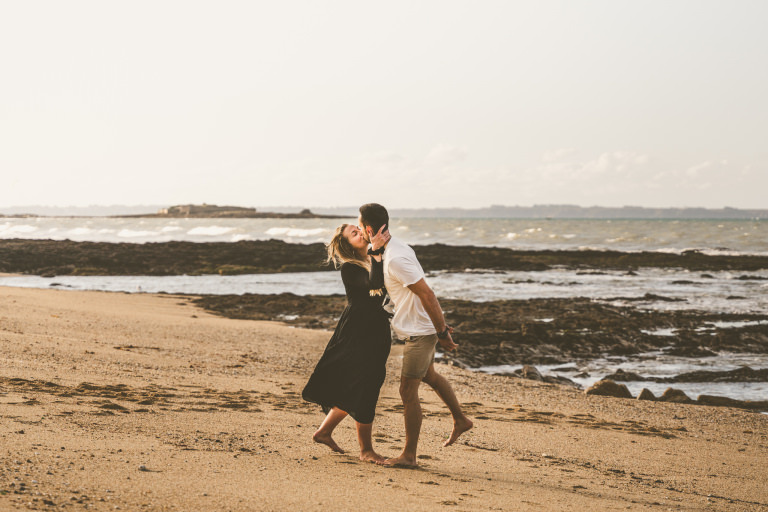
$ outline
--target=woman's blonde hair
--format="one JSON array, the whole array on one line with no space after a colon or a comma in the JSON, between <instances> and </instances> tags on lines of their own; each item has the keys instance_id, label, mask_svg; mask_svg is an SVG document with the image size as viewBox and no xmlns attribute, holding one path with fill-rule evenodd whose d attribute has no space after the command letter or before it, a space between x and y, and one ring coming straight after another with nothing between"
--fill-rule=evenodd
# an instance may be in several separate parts
<instances>
[{"instance_id":1,"label":"woman's blonde hair","mask_svg":"<svg viewBox=\"0 0 768 512\"><path fill-rule=\"evenodd\" d=\"M349 241L344 235L344 231L350 224L343 224L336 229L330 242L326 244L327 252L327 257L326 264L333 264L335 268L339 268L344 263L350 263L355 264L367 270L370 270L370 263L359 255Z\"/></svg>"}]
</instances>

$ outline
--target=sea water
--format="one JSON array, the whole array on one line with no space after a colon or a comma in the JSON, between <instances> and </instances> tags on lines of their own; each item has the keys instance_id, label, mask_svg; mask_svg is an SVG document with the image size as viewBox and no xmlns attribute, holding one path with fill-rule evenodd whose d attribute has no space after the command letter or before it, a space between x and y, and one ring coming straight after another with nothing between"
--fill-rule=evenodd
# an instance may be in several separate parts
<instances>
[{"instance_id":1,"label":"sea water","mask_svg":"<svg viewBox=\"0 0 768 512\"><path fill-rule=\"evenodd\" d=\"M662 350L630 356L608 356L592 360L570 362L566 364L536 366L543 375L555 375L569 378L585 389L604 377L620 370L635 373L647 378L651 377L666 378L694 371L730 371L746 365L755 369L768 368L768 354L752 354L721 352L714 356L693 358L667 355ZM701 394L723 396L743 400L763 401L768 399L768 382L741 382L661 383L645 381L622 382L635 397L646 387L658 397L670 386L683 391L694 400ZM511 374L523 365L496 365L477 368L477 370L487 373Z\"/></svg>"},{"instance_id":2,"label":"sea water","mask_svg":"<svg viewBox=\"0 0 768 512\"><path fill-rule=\"evenodd\" d=\"M768 255L768 221L736 220L577 220L414 218L392 218L390 227L392 233L410 244L443 244L505 247L522 250L568 250L591 249L629 251L679 252L693 248L709 254L755 254ZM176 218L170 219L148 218L62 217L12 218L0 218L0 240L9 238L138 243L171 241L220 242L277 239L295 243L327 242L340 223L354 223L357 219L230 219Z\"/></svg>"}]
</instances>

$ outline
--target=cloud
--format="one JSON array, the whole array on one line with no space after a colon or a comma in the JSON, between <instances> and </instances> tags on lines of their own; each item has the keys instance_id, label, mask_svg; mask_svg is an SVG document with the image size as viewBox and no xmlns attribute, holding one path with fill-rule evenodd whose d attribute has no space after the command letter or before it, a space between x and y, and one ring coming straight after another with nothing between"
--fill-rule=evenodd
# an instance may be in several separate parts
<instances>
[{"instance_id":1,"label":"cloud","mask_svg":"<svg viewBox=\"0 0 768 512\"><path fill-rule=\"evenodd\" d=\"M460 147L442 144L433 148L425 157L424 162L426 165L442 167L454 166L465 161L467 157L467 151L466 147Z\"/></svg>"},{"instance_id":2,"label":"cloud","mask_svg":"<svg viewBox=\"0 0 768 512\"><path fill-rule=\"evenodd\" d=\"M573 156L577 153L577 150L573 148L563 148L548 152L547 152L542 155L542 162L554 162Z\"/></svg>"},{"instance_id":3,"label":"cloud","mask_svg":"<svg viewBox=\"0 0 768 512\"><path fill-rule=\"evenodd\" d=\"M707 161L695 165L689 168L684 171L684 175L689 177L693 177L693 178L697 177L704 171L708 168L712 166L712 162Z\"/></svg>"}]
</instances>

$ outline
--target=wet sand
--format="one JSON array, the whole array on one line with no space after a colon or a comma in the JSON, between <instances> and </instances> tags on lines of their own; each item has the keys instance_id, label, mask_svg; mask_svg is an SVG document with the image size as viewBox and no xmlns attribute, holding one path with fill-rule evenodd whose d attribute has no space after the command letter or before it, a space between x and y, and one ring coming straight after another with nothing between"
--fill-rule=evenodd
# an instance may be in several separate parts
<instances>
[{"instance_id":1,"label":"wet sand","mask_svg":"<svg viewBox=\"0 0 768 512\"><path fill-rule=\"evenodd\" d=\"M337 429L337 442L350 451L342 456L311 442L311 435L323 417L318 407L301 401L300 392L328 337L328 332L289 327L281 323L221 318L192 305L189 297L3 288L0 297L0 510L304 510L344 509L404 510L768 510L765 462L768 458L768 415L730 408L651 402L586 395L580 390L508 377L484 375L440 364L477 426L450 449L441 446L451 427L450 417L434 393L423 390L424 411L419 470L379 467L356 459L354 425L348 419ZM400 347L394 346L374 428L377 451L387 456L397 455L404 438L397 387Z\"/></svg>"}]
</instances>

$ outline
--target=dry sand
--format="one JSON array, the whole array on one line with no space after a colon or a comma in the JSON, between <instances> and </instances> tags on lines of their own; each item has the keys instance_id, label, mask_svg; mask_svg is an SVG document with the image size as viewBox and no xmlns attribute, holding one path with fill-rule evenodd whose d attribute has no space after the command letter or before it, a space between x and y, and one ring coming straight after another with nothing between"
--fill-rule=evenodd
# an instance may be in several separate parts
<instances>
[{"instance_id":1,"label":"dry sand","mask_svg":"<svg viewBox=\"0 0 768 512\"><path fill-rule=\"evenodd\" d=\"M323 510L768 510L768 416L735 409L595 397L567 388L511 378L483 375L439 364L439 370L449 378L477 426L450 448L440 446L451 428L450 416L432 391L422 391L425 412L418 470L381 467L357 460L353 421L344 420L335 437L349 452L340 456L310 440L323 415L317 406L301 401L300 392L330 334L326 332L289 328L283 324L218 318L195 308L184 297L1 288L0 297L0 510ZM399 348L394 346L374 428L377 449L386 456L396 456L404 438L398 394Z\"/></svg>"}]
</instances>

